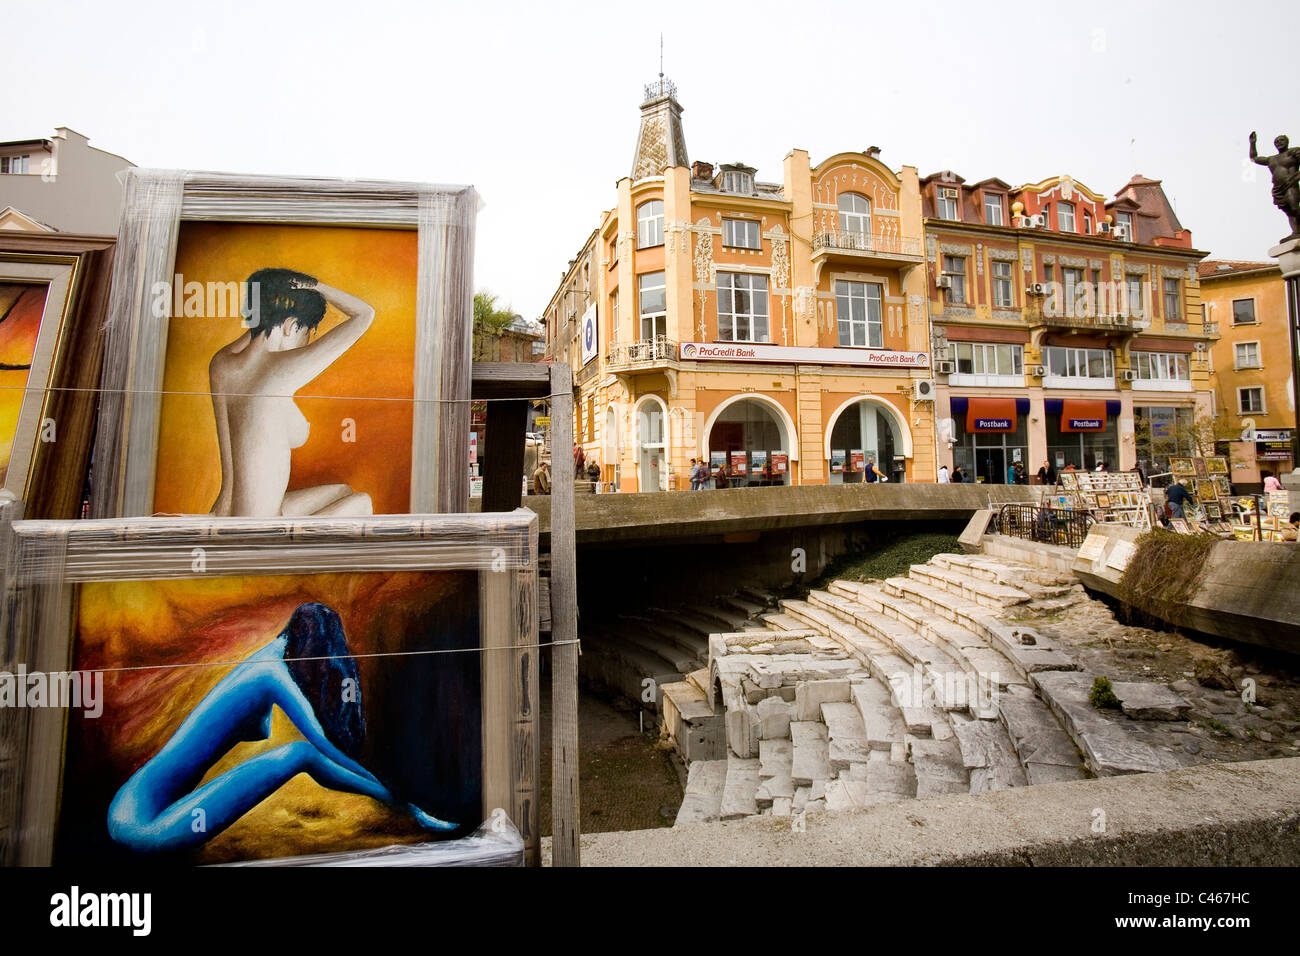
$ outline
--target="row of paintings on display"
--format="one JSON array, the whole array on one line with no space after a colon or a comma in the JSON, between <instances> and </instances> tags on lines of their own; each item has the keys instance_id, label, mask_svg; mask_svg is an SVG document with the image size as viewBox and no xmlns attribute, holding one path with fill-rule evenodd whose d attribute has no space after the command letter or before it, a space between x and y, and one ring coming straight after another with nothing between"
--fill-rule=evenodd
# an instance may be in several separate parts
<instances>
[{"instance_id":1,"label":"row of paintings on display","mask_svg":"<svg viewBox=\"0 0 1300 956\"><path fill-rule=\"evenodd\" d=\"M1229 474L1228 461L1226 457L1217 456L1207 457L1179 457L1170 459L1170 470L1175 477L1192 477L1203 478L1219 475L1225 476Z\"/></svg>"},{"instance_id":2,"label":"row of paintings on display","mask_svg":"<svg viewBox=\"0 0 1300 956\"><path fill-rule=\"evenodd\" d=\"M0 237L0 453L5 577L20 582L3 607L0 655L0 863L209 863L249 861L453 839L473 831L497 805L536 846L536 526L529 514L410 519L390 516L466 511L473 228L478 202L471 188L129 170L118 238L10 233ZM309 515L347 519L313 525ZM485 656L482 647L519 648Z\"/></svg>"}]
</instances>

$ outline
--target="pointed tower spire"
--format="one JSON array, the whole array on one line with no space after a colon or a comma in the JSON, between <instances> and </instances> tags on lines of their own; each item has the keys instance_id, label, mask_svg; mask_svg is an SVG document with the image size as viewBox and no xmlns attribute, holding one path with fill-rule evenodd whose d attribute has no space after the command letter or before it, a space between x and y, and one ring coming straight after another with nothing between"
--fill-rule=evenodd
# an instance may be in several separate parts
<instances>
[{"instance_id":1,"label":"pointed tower spire","mask_svg":"<svg viewBox=\"0 0 1300 956\"><path fill-rule=\"evenodd\" d=\"M676 98L677 91L674 83L665 77L662 71L662 41L661 37L661 70L657 81L647 84L641 110L642 116L631 175L634 181L648 177L661 175L664 168L671 166L690 166L681 119L682 108Z\"/></svg>"}]
</instances>

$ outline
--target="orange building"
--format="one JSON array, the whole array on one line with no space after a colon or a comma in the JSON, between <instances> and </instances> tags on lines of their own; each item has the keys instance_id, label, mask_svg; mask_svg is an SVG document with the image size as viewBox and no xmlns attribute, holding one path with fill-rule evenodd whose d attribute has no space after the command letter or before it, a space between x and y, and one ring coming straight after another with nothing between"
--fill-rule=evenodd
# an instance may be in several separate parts
<instances>
[{"instance_id":1,"label":"orange building","mask_svg":"<svg viewBox=\"0 0 1300 956\"><path fill-rule=\"evenodd\" d=\"M926 234L927 296L934 331L938 396L936 410L940 461L988 483L1007 483L1018 463L1032 477L1046 461L1053 467L1131 469L1137 465L1148 475L1167 472L1169 456L1194 452L1196 421L1211 412L1208 350L1215 328L1204 321L1196 263L1206 255L1192 247L1190 233L1180 225L1158 181L1136 176L1110 200L1066 175L1015 188L995 177L971 184L949 171L921 179Z\"/></svg>"},{"instance_id":2,"label":"orange building","mask_svg":"<svg viewBox=\"0 0 1300 956\"><path fill-rule=\"evenodd\" d=\"M784 159L780 182L762 182L751 165L689 162L675 87L663 79L647 88L631 174L618 181L616 201L568 267L545 313L549 355L574 366L577 439L601 466L606 485L625 491L687 489L692 458L723 467L732 484L861 482L873 463L892 481L933 481L936 475L930 342L924 296L921 209L916 169L891 170L874 150L840 153L813 164L806 151L794 149Z\"/></svg>"},{"instance_id":3,"label":"orange building","mask_svg":"<svg viewBox=\"0 0 1300 956\"><path fill-rule=\"evenodd\" d=\"M1296 421L1288 337L1285 283L1277 263L1206 260L1199 265L1203 299L1210 317L1217 321L1222 336L1212 349L1214 395L1221 418L1240 425L1243 432L1254 429L1253 440L1229 442L1233 482L1247 486L1262 484L1264 470L1277 475L1293 470L1291 440Z\"/></svg>"}]
</instances>

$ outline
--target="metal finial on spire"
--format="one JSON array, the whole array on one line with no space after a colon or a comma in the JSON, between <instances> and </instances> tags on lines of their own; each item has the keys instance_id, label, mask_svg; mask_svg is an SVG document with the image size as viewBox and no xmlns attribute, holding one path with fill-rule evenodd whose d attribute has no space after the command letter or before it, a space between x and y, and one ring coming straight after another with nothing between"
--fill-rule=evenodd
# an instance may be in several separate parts
<instances>
[{"instance_id":1,"label":"metal finial on spire","mask_svg":"<svg viewBox=\"0 0 1300 956\"><path fill-rule=\"evenodd\" d=\"M660 65L659 76L661 84L664 76L663 65L663 33L661 32L659 40L660 40Z\"/></svg>"}]
</instances>

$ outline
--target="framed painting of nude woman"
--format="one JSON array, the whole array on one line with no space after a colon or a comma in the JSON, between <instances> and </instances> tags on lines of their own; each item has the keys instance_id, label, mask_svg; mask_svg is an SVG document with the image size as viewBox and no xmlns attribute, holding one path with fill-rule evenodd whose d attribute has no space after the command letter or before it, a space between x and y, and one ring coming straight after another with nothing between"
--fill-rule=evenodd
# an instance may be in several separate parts
<instances>
[{"instance_id":1,"label":"framed painting of nude woman","mask_svg":"<svg viewBox=\"0 0 1300 956\"><path fill-rule=\"evenodd\" d=\"M315 179L293 179L169 171L129 170L111 299L91 501L95 518L182 514L247 517L286 517L455 512L468 510L469 389L472 325L472 256L477 197L470 187Z\"/></svg>"},{"instance_id":2,"label":"framed painting of nude woman","mask_svg":"<svg viewBox=\"0 0 1300 956\"><path fill-rule=\"evenodd\" d=\"M268 860L455 839L474 831L498 807L504 808L525 839L526 858L537 861L537 719L536 516L524 510L492 515L382 516L343 520L160 518L76 522L18 521L12 525L17 596L0 665L25 661L27 707L0 707L0 752L18 756L0 775L0 863L13 864L77 863L138 865L199 864ZM33 675L40 675L43 708L33 706ZM0 680L0 700L24 691Z\"/></svg>"},{"instance_id":3,"label":"framed painting of nude woman","mask_svg":"<svg viewBox=\"0 0 1300 956\"><path fill-rule=\"evenodd\" d=\"M46 518L79 518L94 421L94 387L98 384L102 346L101 331L115 241L110 237L84 237L59 233L0 233L0 485L24 503L28 516Z\"/></svg>"}]
</instances>

